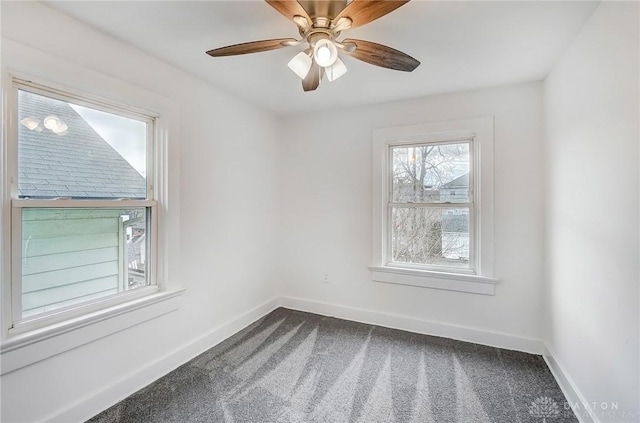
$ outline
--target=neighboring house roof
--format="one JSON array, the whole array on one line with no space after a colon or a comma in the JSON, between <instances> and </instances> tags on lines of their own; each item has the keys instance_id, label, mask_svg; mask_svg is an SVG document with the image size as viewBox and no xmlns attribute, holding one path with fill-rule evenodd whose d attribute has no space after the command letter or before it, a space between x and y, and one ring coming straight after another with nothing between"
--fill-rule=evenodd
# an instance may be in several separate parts
<instances>
[{"instance_id":1,"label":"neighboring house roof","mask_svg":"<svg viewBox=\"0 0 640 423\"><path fill-rule=\"evenodd\" d=\"M30 116L42 123L45 116L55 115L69 127L65 134L56 134L46 129L38 132L19 124L19 183L18 188L20 197L53 197L64 196L90 198L144 198L146 194L146 180L114 149L68 104L58 100L20 91L19 96L19 121Z\"/></svg>"},{"instance_id":2,"label":"neighboring house roof","mask_svg":"<svg viewBox=\"0 0 640 423\"><path fill-rule=\"evenodd\" d=\"M461 188L468 188L469 186L469 172L458 177L447 183L442 185L441 189L444 188L444 189Z\"/></svg>"},{"instance_id":3,"label":"neighboring house roof","mask_svg":"<svg viewBox=\"0 0 640 423\"><path fill-rule=\"evenodd\" d=\"M468 225L469 217L468 215L444 215L442 218L442 232L447 233L468 233L469 231Z\"/></svg>"}]
</instances>

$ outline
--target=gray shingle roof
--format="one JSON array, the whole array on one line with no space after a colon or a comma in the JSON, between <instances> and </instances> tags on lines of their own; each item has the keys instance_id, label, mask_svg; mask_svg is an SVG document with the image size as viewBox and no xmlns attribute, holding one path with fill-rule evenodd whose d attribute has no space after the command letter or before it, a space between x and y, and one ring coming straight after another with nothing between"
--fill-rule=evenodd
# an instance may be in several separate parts
<instances>
[{"instance_id":1,"label":"gray shingle roof","mask_svg":"<svg viewBox=\"0 0 640 423\"><path fill-rule=\"evenodd\" d=\"M462 175L445 184L442 185L442 188L465 188L469 187L469 173L466 173Z\"/></svg>"},{"instance_id":2,"label":"gray shingle roof","mask_svg":"<svg viewBox=\"0 0 640 423\"><path fill-rule=\"evenodd\" d=\"M18 188L20 197L53 197L112 198L146 198L146 180L115 150L70 106L65 102L26 92L19 91L19 121L28 117L34 118L42 124L44 117L51 115L56 116L68 126L68 132L59 135L45 129L40 132L30 130L23 125L18 125L19 152L19 163Z\"/></svg>"}]
</instances>

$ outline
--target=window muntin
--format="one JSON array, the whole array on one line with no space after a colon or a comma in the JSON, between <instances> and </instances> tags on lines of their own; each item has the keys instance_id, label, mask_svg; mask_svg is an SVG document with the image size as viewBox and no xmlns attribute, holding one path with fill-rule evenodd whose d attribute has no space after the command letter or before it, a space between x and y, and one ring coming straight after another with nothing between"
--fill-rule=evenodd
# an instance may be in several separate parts
<instances>
[{"instance_id":1,"label":"window muntin","mask_svg":"<svg viewBox=\"0 0 640 423\"><path fill-rule=\"evenodd\" d=\"M473 176L472 139L451 141L416 143L407 145L397 144L388 146L388 163L389 189L387 203L387 264L395 266L406 266L468 272L474 272L473 229Z\"/></svg>"},{"instance_id":2,"label":"window muntin","mask_svg":"<svg viewBox=\"0 0 640 423\"><path fill-rule=\"evenodd\" d=\"M155 116L120 106L14 79L13 84L17 120L12 122L14 161L13 179L18 182L12 188L12 259L14 268L11 287L13 328L52 323L158 291L155 276L157 205L154 196L154 170Z\"/></svg>"}]
</instances>

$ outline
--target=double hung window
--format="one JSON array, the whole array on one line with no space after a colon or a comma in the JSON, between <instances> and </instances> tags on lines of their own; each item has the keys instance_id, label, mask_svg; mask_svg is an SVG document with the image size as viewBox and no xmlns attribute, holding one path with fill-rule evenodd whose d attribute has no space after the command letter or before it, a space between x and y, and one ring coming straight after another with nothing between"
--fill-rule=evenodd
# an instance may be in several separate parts
<instances>
[{"instance_id":1,"label":"double hung window","mask_svg":"<svg viewBox=\"0 0 640 423\"><path fill-rule=\"evenodd\" d=\"M35 328L96 310L157 291L156 276L158 203L155 194L155 131L157 115L75 93L66 92L13 78L10 93L9 169L11 212L11 331Z\"/></svg>"},{"instance_id":2,"label":"double hung window","mask_svg":"<svg viewBox=\"0 0 640 423\"><path fill-rule=\"evenodd\" d=\"M389 186L387 204L388 263L398 266L444 269L453 268L457 271L472 271L474 267L474 238L472 225L474 221L473 180L473 138L438 142L430 142L390 145L388 154Z\"/></svg>"},{"instance_id":3,"label":"double hung window","mask_svg":"<svg viewBox=\"0 0 640 423\"><path fill-rule=\"evenodd\" d=\"M493 117L458 121L438 122L409 126L375 129L374 134L372 175L373 195L372 224L372 277L374 281L492 295L496 281L493 277Z\"/></svg>"}]
</instances>

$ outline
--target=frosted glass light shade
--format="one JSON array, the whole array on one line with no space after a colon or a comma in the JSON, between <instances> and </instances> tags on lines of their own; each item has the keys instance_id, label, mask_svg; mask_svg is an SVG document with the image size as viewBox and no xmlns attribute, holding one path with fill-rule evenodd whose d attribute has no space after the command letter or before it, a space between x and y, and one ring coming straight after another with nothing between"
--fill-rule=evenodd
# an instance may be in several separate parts
<instances>
[{"instance_id":1,"label":"frosted glass light shade","mask_svg":"<svg viewBox=\"0 0 640 423\"><path fill-rule=\"evenodd\" d=\"M56 116L51 115L44 118L43 123L44 127L50 130L56 134L63 134L68 130L68 126L61 120Z\"/></svg>"},{"instance_id":2,"label":"frosted glass light shade","mask_svg":"<svg viewBox=\"0 0 640 423\"><path fill-rule=\"evenodd\" d=\"M24 126L30 130L36 130L36 129L39 125L39 121L32 117L28 117L21 120L20 123Z\"/></svg>"},{"instance_id":3,"label":"frosted glass light shade","mask_svg":"<svg viewBox=\"0 0 640 423\"><path fill-rule=\"evenodd\" d=\"M328 67L334 64L338 57L337 49L333 42L327 39L321 39L315 43L313 52L314 58L317 64L323 67Z\"/></svg>"},{"instance_id":4,"label":"frosted glass light shade","mask_svg":"<svg viewBox=\"0 0 640 423\"><path fill-rule=\"evenodd\" d=\"M68 126L63 122L60 122L60 124L51 130L53 133L58 134L63 134L68 130Z\"/></svg>"},{"instance_id":5,"label":"frosted glass light shade","mask_svg":"<svg viewBox=\"0 0 640 423\"><path fill-rule=\"evenodd\" d=\"M339 78L344 75L348 71L345 65L338 57L335 62L332 66L325 68L325 72L329 81L333 81Z\"/></svg>"},{"instance_id":6,"label":"frosted glass light shade","mask_svg":"<svg viewBox=\"0 0 640 423\"><path fill-rule=\"evenodd\" d=\"M305 52L300 52L288 63L288 67L302 79L305 79L312 65L312 60L310 56Z\"/></svg>"},{"instance_id":7,"label":"frosted glass light shade","mask_svg":"<svg viewBox=\"0 0 640 423\"><path fill-rule=\"evenodd\" d=\"M56 128L60 125L61 122L59 118L55 116L47 116L46 118L45 116L43 123L45 127L46 128L52 130Z\"/></svg>"}]
</instances>

